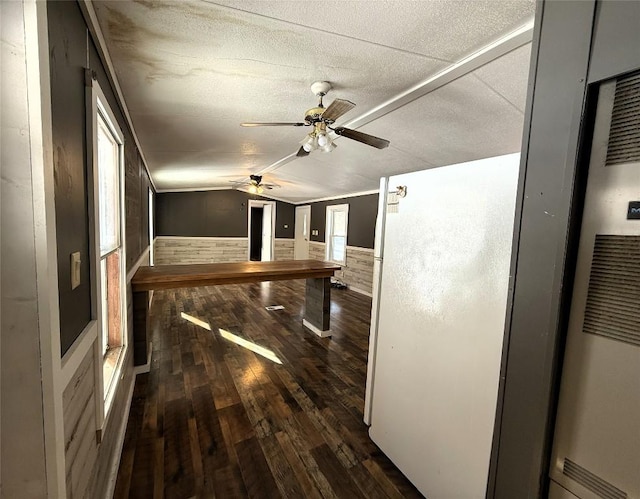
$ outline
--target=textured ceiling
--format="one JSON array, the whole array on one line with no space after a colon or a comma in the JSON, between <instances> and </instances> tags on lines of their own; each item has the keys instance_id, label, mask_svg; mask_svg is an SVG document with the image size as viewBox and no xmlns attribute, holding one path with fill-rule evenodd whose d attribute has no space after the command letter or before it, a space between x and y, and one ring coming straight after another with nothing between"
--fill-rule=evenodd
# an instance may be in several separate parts
<instances>
[{"instance_id":1,"label":"textured ceiling","mask_svg":"<svg viewBox=\"0 0 640 499\"><path fill-rule=\"evenodd\" d=\"M381 151L345 138L336 139L337 149L327 154L317 151L304 158L281 160L296 152L308 129L278 127L240 128L240 121L302 121L305 111L317 103L308 86L317 79L331 81L333 89L324 101L328 104L336 97L354 101L358 106L337 122L346 123L392 99L533 19L535 4L531 1L408 1L275 1L163 2L141 1L92 2L156 188L160 190L224 187L252 173L266 172L265 178L282 186L271 191L275 197L295 202L376 189L379 177L517 151L520 147L529 57L527 44L363 126L359 130L391 140L391 146Z\"/></svg>"}]
</instances>

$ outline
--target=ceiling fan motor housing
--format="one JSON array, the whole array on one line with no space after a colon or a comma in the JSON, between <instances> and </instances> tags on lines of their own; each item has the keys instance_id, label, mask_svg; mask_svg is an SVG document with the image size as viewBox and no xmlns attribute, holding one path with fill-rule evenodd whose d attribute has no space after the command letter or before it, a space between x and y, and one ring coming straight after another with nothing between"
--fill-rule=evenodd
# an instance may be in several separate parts
<instances>
[{"instance_id":1,"label":"ceiling fan motor housing","mask_svg":"<svg viewBox=\"0 0 640 499\"><path fill-rule=\"evenodd\" d=\"M326 108L318 106L310 109L305 112L305 121L311 124L321 121L321 117Z\"/></svg>"}]
</instances>

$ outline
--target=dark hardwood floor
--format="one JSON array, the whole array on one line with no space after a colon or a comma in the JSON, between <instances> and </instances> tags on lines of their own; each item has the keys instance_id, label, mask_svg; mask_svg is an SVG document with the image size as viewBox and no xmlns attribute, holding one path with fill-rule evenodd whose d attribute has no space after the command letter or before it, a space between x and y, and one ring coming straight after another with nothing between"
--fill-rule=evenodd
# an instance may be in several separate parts
<instances>
[{"instance_id":1,"label":"dark hardwood floor","mask_svg":"<svg viewBox=\"0 0 640 499\"><path fill-rule=\"evenodd\" d=\"M422 497L369 438L362 419L371 300L353 292L333 289L331 312L332 338L321 339L301 326L304 302L304 281L275 282L155 291L151 312L152 355L151 372L137 377L114 498L266 497L315 498L326 497ZM284 311L266 311L267 305L284 305ZM254 344L270 351L253 352Z\"/></svg>"}]
</instances>

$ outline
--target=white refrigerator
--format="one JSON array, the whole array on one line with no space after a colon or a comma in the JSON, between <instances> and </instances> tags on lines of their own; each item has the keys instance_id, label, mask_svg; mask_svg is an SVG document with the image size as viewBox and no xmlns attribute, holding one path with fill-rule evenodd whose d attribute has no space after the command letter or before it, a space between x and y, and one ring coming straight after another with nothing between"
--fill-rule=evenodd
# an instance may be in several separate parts
<instances>
[{"instance_id":1,"label":"white refrigerator","mask_svg":"<svg viewBox=\"0 0 640 499\"><path fill-rule=\"evenodd\" d=\"M427 498L485 498L496 407L509 275L519 160L518 153L382 179L376 232L374 284L364 420L370 427L370 437Z\"/></svg>"}]
</instances>

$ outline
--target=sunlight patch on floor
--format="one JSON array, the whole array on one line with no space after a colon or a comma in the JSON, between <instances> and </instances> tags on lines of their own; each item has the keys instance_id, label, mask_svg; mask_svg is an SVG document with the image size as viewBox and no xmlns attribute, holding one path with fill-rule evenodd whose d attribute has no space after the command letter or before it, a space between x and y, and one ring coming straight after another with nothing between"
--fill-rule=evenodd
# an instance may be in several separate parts
<instances>
[{"instance_id":1,"label":"sunlight patch on floor","mask_svg":"<svg viewBox=\"0 0 640 499\"><path fill-rule=\"evenodd\" d=\"M211 331L211 327L208 323L203 321L183 312L181 312L181 317L186 320L205 329L209 331Z\"/></svg>"},{"instance_id":2,"label":"sunlight patch on floor","mask_svg":"<svg viewBox=\"0 0 640 499\"><path fill-rule=\"evenodd\" d=\"M282 361L277 357L273 351L242 338L230 332L220 328L218 330L223 338L247 349L272 361L273 362L281 365Z\"/></svg>"}]
</instances>

